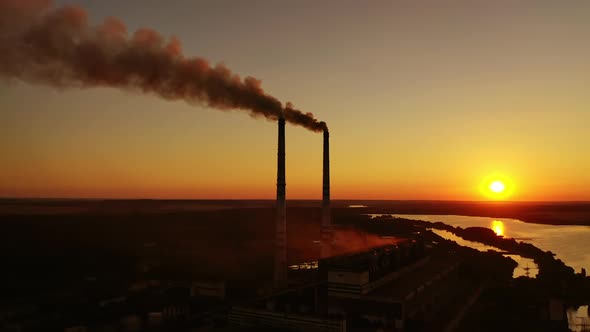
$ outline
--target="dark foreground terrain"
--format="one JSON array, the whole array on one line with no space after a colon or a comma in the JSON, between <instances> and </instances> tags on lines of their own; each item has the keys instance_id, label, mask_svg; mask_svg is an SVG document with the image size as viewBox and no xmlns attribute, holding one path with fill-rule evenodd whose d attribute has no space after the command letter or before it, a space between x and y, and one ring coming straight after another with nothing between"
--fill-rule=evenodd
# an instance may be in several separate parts
<instances>
[{"instance_id":1,"label":"dark foreground terrain","mask_svg":"<svg viewBox=\"0 0 590 332\"><path fill-rule=\"evenodd\" d=\"M271 282L273 269L274 201L170 201L148 200L18 200L0 199L0 258L3 262L0 282L0 327L20 326L22 331L64 331L64 327L82 325L91 322L117 321L119 325L132 326L133 322L122 322L136 312L161 312L173 307L175 312L185 310L182 303L193 312L192 323L166 325L166 331L184 331L201 320L198 312L208 312L259 296L260 289ZM456 291L458 302L446 309L450 312L430 321L445 320L445 325L474 293L482 294L459 330L495 331L507 322L520 328L534 326L536 330L548 325L539 320L539 307L545 308L551 299L563 303L581 304L587 297L587 278L556 262L551 256L529 245L505 242L491 234L455 229L455 234L529 256L547 267L537 280L523 278L511 282L508 260L465 249L466 264L460 271L472 271L474 283L460 292ZM590 224L590 203L519 203L334 201L332 211L335 224L339 225L335 243L336 254L361 251L396 242L390 238L416 238L438 244L448 242L425 230L433 226L413 221L371 223L366 213L453 214L516 218L524 221L554 224ZM314 263L319 257L319 228L321 213L318 201L288 201L288 264ZM215 296L188 300L182 290L185 285L206 280L206 288L218 282L224 282L223 301ZM433 330L431 325L414 326L415 331ZM479 319L491 321L485 326L476 325ZM491 285L485 275L495 276ZM215 321L216 317L208 316L207 322ZM559 330L568 330L558 323ZM351 204L365 207L349 208ZM449 247L446 251L460 250ZM502 317L499 322L493 317Z\"/></svg>"}]
</instances>

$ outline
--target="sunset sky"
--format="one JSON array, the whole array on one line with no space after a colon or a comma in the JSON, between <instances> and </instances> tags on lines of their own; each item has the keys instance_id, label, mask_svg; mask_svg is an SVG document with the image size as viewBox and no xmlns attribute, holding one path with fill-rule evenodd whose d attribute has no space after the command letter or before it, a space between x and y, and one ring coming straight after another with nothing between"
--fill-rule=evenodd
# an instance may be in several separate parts
<instances>
[{"instance_id":1,"label":"sunset sky","mask_svg":"<svg viewBox=\"0 0 590 332\"><path fill-rule=\"evenodd\" d=\"M86 8L95 24L112 15L124 20L130 32L145 26L182 40L185 55L204 57L213 63L222 62L239 75L261 78L264 91L327 122L331 133L332 198L339 199L414 199L475 200L488 199L480 191L480 183L495 173L514 184L509 200L590 200L590 1L424 1L418 4L414 1L246 1L66 0L55 4L75 4ZM111 88L61 89L0 78L0 197L174 198L274 198L276 187L276 124L238 111L222 111ZM287 129L287 198L321 198L322 135L289 125Z\"/></svg>"}]
</instances>

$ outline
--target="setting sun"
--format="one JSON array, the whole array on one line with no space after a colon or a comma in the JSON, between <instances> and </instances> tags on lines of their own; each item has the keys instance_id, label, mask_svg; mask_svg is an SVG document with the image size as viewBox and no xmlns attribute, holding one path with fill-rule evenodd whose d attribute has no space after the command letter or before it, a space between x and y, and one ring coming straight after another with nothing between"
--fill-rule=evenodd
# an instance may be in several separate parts
<instances>
[{"instance_id":1,"label":"setting sun","mask_svg":"<svg viewBox=\"0 0 590 332\"><path fill-rule=\"evenodd\" d=\"M505 186L503 182L496 180L497 181L493 181L490 185L489 188L492 192L499 193L503 192L505 190Z\"/></svg>"},{"instance_id":2,"label":"setting sun","mask_svg":"<svg viewBox=\"0 0 590 332\"><path fill-rule=\"evenodd\" d=\"M512 180L505 175L497 174L491 174L485 178L480 184L480 193L490 199L497 200L503 200L511 197L514 192L515 186Z\"/></svg>"}]
</instances>

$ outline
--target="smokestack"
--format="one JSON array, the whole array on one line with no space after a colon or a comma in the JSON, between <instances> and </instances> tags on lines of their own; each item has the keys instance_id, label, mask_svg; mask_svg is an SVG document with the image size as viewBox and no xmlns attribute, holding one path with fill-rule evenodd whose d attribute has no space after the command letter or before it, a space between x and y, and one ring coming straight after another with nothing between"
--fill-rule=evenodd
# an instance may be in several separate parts
<instances>
[{"instance_id":1,"label":"smokestack","mask_svg":"<svg viewBox=\"0 0 590 332\"><path fill-rule=\"evenodd\" d=\"M330 173L329 150L329 134L328 130L323 130L323 175L322 198L322 209L321 232L321 257L329 257L331 253L331 242L332 240L331 223L330 194Z\"/></svg>"},{"instance_id":2,"label":"smokestack","mask_svg":"<svg viewBox=\"0 0 590 332\"><path fill-rule=\"evenodd\" d=\"M286 196L285 163L285 118L279 118L278 123L278 150L277 173L277 189L276 212L276 231L275 254L275 264L274 279L277 285L283 284L287 278L286 242Z\"/></svg>"}]
</instances>

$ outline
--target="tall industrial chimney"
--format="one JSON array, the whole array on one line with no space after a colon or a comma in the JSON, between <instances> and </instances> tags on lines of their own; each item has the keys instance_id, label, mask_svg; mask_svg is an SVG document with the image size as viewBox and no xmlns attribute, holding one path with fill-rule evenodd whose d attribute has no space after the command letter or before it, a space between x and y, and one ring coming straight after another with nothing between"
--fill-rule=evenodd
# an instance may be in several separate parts
<instances>
[{"instance_id":1,"label":"tall industrial chimney","mask_svg":"<svg viewBox=\"0 0 590 332\"><path fill-rule=\"evenodd\" d=\"M275 255L274 278L276 284L280 285L286 282L287 276L286 242L286 196L285 163L285 119L281 117L278 121L278 151L277 174L277 189L276 212L276 224Z\"/></svg>"},{"instance_id":2,"label":"tall industrial chimney","mask_svg":"<svg viewBox=\"0 0 590 332\"><path fill-rule=\"evenodd\" d=\"M323 136L323 175L322 198L322 209L321 232L321 254L322 258L331 256L331 247L332 237L331 220L330 197L330 173L329 150L329 132L324 129Z\"/></svg>"}]
</instances>

